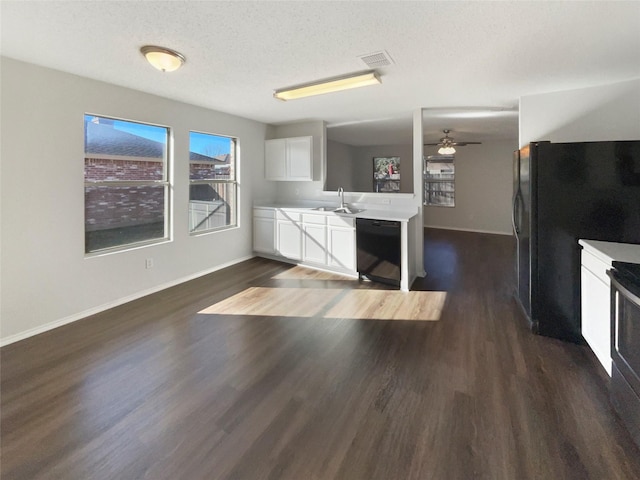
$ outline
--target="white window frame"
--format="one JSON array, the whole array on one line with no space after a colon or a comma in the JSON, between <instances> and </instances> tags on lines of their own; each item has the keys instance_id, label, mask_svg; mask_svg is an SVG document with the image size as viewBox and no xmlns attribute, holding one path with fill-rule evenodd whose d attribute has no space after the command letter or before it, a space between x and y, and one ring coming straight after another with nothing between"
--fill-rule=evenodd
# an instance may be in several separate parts
<instances>
[{"instance_id":1,"label":"white window frame","mask_svg":"<svg viewBox=\"0 0 640 480\"><path fill-rule=\"evenodd\" d=\"M140 121L109 116L101 114L85 113L83 117L88 116L97 117L109 120L120 121L162 128L167 130L165 155L163 161L163 180L128 180L124 181L112 180L106 180L84 181L84 188L91 187L125 187L164 186L164 200L163 213L164 225L163 227L164 233L163 237L156 238L128 243L111 247L87 251L87 246L85 240L85 257L90 257L136 249L142 247L164 243L171 241L171 203L172 183L170 177L173 139L172 130L169 126ZM83 201L86 209L86 192L83 196ZM86 160L86 140L85 138L84 153L84 157ZM83 232L87 233L86 224ZM83 120L83 130L85 127Z\"/></svg>"},{"instance_id":2,"label":"white window frame","mask_svg":"<svg viewBox=\"0 0 640 480\"><path fill-rule=\"evenodd\" d=\"M191 133L220 137L230 139L233 145L232 152L232 158L230 163L233 174L233 179L190 179L191 169L190 167L193 162L189 159L189 209L188 213L189 219L189 235L195 236L217 232L237 228L239 227L239 197L238 164L239 138L234 136L194 130L189 130L189 143L191 140ZM230 214L235 221L231 223L220 226L196 230L198 226L191 228L192 202L196 201L191 199L191 186L198 185L226 185L224 184L232 185L234 193L233 200L233 209ZM189 144L189 158L191 151L191 145Z\"/></svg>"},{"instance_id":3,"label":"white window frame","mask_svg":"<svg viewBox=\"0 0 640 480\"><path fill-rule=\"evenodd\" d=\"M455 170L455 155L432 155L424 158L423 179L423 206L436 207L455 208L456 191L455 180L456 175ZM453 191L440 190L444 193L450 193L452 198L452 203L448 204L438 203L432 203L428 201L429 195L427 185L429 184L433 185L444 184L453 184ZM440 163L451 163L454 167L453 178L437 178L427 177L427 165L429 161Z\"/></svg>"}]
</instances>

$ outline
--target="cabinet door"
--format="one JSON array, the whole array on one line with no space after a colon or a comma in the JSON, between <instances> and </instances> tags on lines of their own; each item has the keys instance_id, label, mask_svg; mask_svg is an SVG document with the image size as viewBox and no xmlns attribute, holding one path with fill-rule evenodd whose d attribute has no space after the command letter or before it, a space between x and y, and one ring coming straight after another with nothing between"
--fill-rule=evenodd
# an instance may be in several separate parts
<instances>
[{"instance_id":1,"label":"cabinet door","mask_svg":"<svg viewBox=\"0 0 640 480\"><path fill-rule=\"evenodd\" d=\"M610 283L606 283L582 265L581 270L581 282L582 320L581 333L609 375L611 375L610 323Z\"/></svg>"},{"instance_id":2,"label":"cabinet door","mask_svg":"<svg viewBox=\"0 0 640 480\"><path fill-rule=\"evenodd\" d=\"M355 257L355 229L349 228L344 228L328 226L328 242L329 244L327 265L355 271L356 270Z\"/></svg>"},{"instance_id":3,"label":"cabinet door","mask_svg":"<svg viewBox=\"0 0 640 480\"><path fill-rule=\"evenodd\" d=\"M286 156L286 143L285 139L274 139L265 141L265 178L269 180L285 180L287 175Z\"/></svg>"},{"instance_id":4,"label":"cabinet door","mask_svg":"<svg viewBox=\"0 0 640 480\"><path fill-rule=\"evenodd\" d=\"M327 251L326 230L326 225L306 224L303 227L303 261L316 263L324 265L326 264Z\"/></svg>"},{"instance_id":5,"label":"cabinet door","mask_svg":"<svg viewBox=\"0 0 640 480\"><path fill-rule=\"evenodd\" d=\"M265 218L255 217L253 221L253 229L254 233L253 244L254 251L272 254L275 253L275 221L271 218Z\"/></svg>"},{"instance_id":6,"label":"cabinet door","mask_svg":"<svg viewBox=\"0 0 640 480\"><path fill-rule=\"evenodd\" d=\"M313 175L312 168L312 137L297 137L286 139L287 173L288 180L312 180Z\"/></svg>"},{"instance_id":7,"label":"cabinet door","mask_svg":"<svg viewBox=\"0 0 640 480\"><path fill-rule=\"evenodd\" d=\"M301 260L302 240L302 234L300 225L294 222L278 220L277 223L277 253L284 257L297 260Z\"/></svg>"}]
</instances>

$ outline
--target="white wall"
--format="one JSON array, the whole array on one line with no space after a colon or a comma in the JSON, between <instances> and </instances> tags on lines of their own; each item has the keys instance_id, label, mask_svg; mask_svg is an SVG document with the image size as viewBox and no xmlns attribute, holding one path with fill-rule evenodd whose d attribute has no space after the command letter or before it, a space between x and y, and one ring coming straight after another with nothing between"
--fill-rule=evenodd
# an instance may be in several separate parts
<instances>
[{"instance_id":1,"label":"white wall","mask_svg":"<svg viewBox=\"0 0 640 480\"><path fill-rule=\"evenodd\" d=\"M326 188L329 190L337 191L340 186L344 186L347 191L353 191L354 179L354 171L352 163L353 151L354 147L335 141L327 140L327 175Z\"/></svg>"},{"instance_id":2,"label":"white wall","mask_svg":"<svg viewBox=\"0 0 640 480\"><path fill-rule=\"evenodd\" d=\"M595 87L525 96L520 98L520 147L535 141L568 142L624 140L640 140L640 78L629 81Z\"/></svg>"},{"instance_id":3,"label":"white wall","mask_svg":"<svg viewBox=\"0 0 640 480\"><path fill-rule=\"evenodd\" d=\"M455 159L455 207L423 206L424 226L429 227L503 234L512 234L511 220L512 174L512 161L513 151L517 149L517 141L487 142L480 145L473 145L457 148Z\"/></svg>"},{"instance_id":4,"label":"white wall","mask_svg":"<svg viewBox=\"0 0 640 480\"><path fill-rule=\"evenodd\" d=\"M69 322L108 307L251 256L252 252L251 206L254 197L271 198L275 196L275 185L264 181L264 142L267 128L264 124L37 66L3 58L1 65L1 169L2 214L1 219L1 342L7 343L55 325ZM170 126L173 137L173 238L171 242L92 258L84 257L83 132L85 112ZM197 236L188 235L188 134L190 129L238 137L240 158L239 178L240 226L235 229ZM145 258L154 258L154 268L145 270Z\"/></svg>"},{"instance_id":5,"label":"white wall","mask_svg":"<svg viewBox=\"0 0 640 480\"><path fill-rule=\"evenodd\" d=\"M333 141L328 141L327 150L327 189L336 191L342 185L346 191L359 192L373 192L373 158L380 156L385 157L400 156L400 184L402 193L413 193L413 152L411 144L400 145L352 146Z\"/></svg>"}]
</instances>

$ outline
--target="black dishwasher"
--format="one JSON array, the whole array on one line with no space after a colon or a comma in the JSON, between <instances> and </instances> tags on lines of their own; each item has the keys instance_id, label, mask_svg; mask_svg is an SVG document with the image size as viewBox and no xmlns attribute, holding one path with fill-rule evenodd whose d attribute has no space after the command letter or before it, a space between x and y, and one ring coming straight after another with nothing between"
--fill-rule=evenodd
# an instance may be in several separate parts
<instances>
[{"instance_id":1,"label":"black dishwasher","mask_svg":"<svg viewBox=\"0 0 640 480\"><path fill-rule=\"evenodd\" d=\"M400 221L392 221L356 218L357 255L357 268L359 276L368 278L373 281L378 281L400 287L401 232L400 234Z\"/></svg>"}]
</instances>

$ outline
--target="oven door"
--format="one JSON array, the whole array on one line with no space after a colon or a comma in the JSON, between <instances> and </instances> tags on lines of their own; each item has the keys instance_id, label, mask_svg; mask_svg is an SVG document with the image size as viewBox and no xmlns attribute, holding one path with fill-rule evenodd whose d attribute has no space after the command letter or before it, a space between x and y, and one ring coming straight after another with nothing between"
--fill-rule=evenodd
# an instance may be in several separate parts
<instances>
[{"instance_id":1,"label":"oven door","mask_svg":"<svg viewBox=\"0 0 640 480\"><path fill-rule=\"evenodd\" d=\"M640 446L640 299L636 292L638 287L627 283L625 279L620 276L613 270L608 272L611 279L611 345L612 367L611 398L613 405L637 444Z\"/></svg>"}]
</instances>

